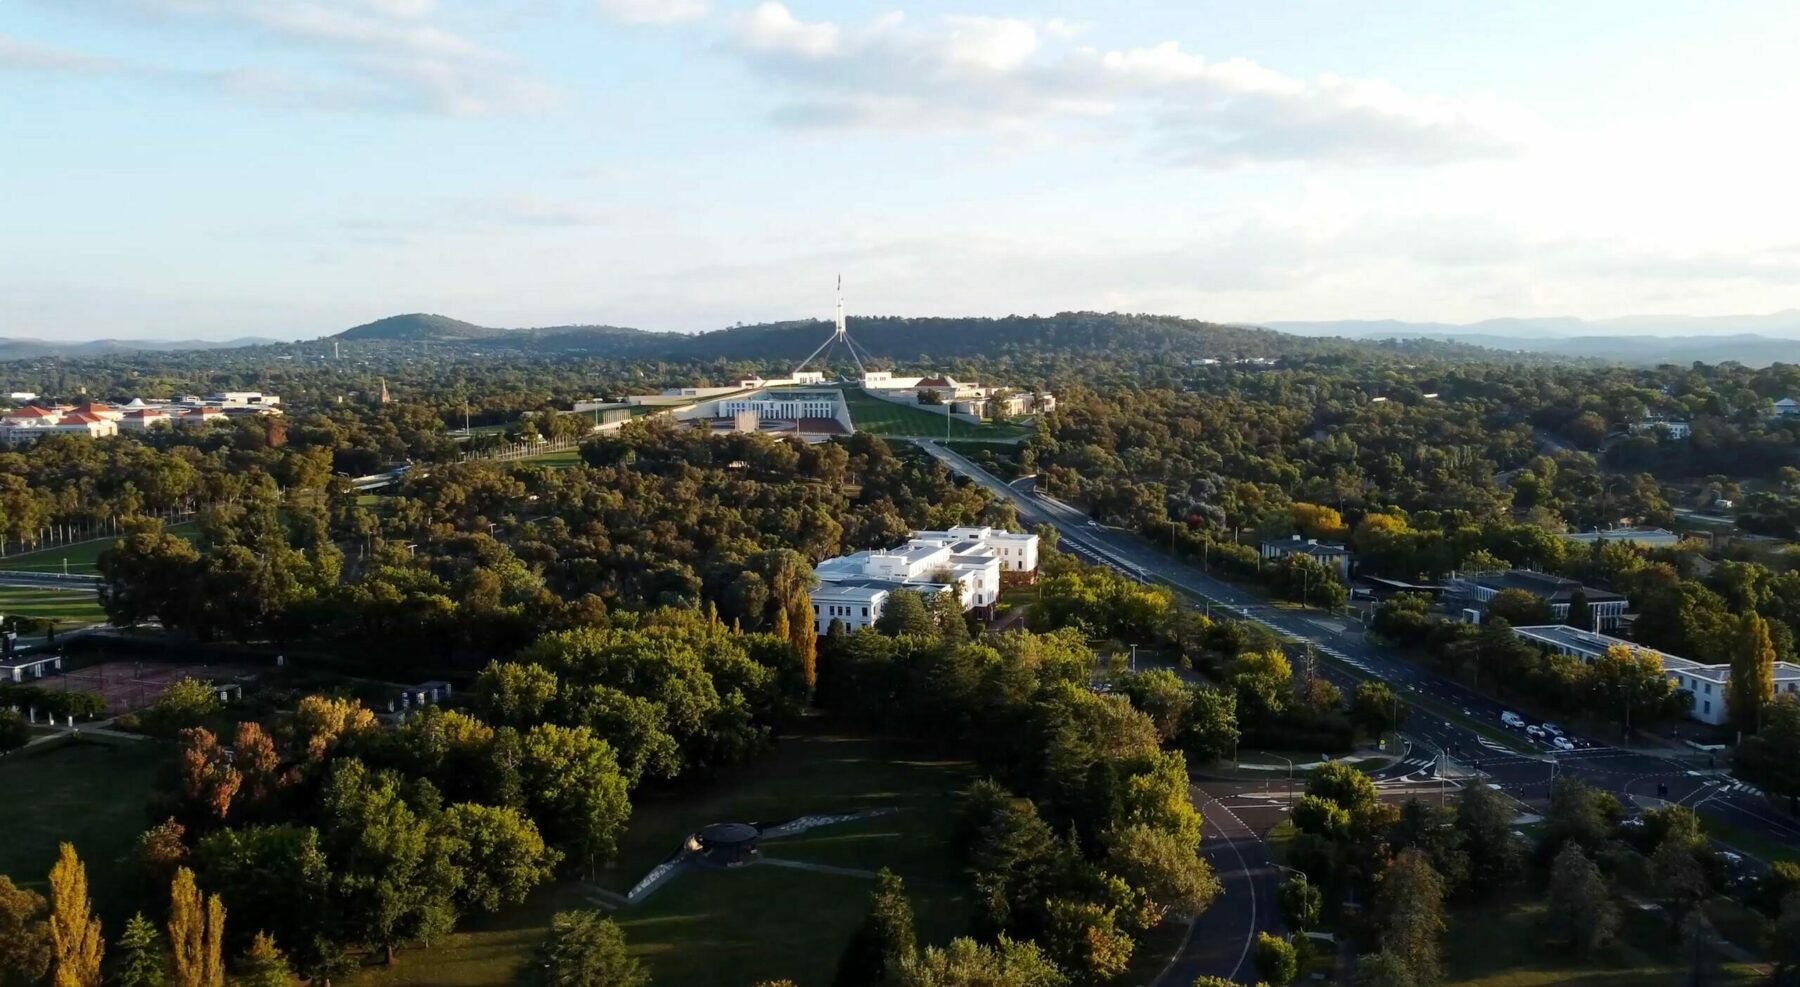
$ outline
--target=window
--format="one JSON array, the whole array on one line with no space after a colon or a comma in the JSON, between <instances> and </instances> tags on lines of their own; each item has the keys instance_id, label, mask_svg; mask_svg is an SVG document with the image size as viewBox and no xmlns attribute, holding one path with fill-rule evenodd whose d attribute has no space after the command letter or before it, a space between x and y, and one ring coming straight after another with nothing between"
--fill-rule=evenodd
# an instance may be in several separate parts
<instances>
[{"instance_id":1,"label":"window","mask_svg":"<svg viewBox=\"0 0 1800 987\"><path fill-rule=\"evenodd\" d=\"M1713 688L1712 683L1708 682L1705 686L1705 693L1708 695L1712 694Z\"/></svg>"},{"instance_id":2,"label":"window","mask_svg":"<svg viewBox=\"0 0 1800 987\"><path fill-rule=\"evenodd\" d=\"M866 618L869 617L869 608L865 606L862 609L862 617Z\"/></svg>"},{"instance_id":3,"label":"window","mask_svg":"<svg viewBox=\"0 0 1800 987\"><path fill-rule=\"evenodd\" d=\"M1712 702L1708 701L1704 703L1703 713L1710 715Z\"/></svg>"}]
</instances>

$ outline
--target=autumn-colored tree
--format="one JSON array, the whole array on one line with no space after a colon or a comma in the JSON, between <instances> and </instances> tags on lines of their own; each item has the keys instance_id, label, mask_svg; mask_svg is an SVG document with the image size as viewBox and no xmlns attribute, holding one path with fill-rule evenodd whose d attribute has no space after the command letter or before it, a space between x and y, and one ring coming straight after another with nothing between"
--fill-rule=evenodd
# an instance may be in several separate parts
<instances>
[{"instance_id":1,"label":"autumn-colored tree","mask_svg":"<svg viewBox=\"0 0 1800 987\"><path fill-rule=\"evenodd\" d=\"M84 864L79 859L72 844L62 843L59 850L59 859L50 872L49 916L48 921L52 942L51 987L98 987L101 981L101 959L104 951L99 920L92 915Z\"/></svg>"},{"instance_id":2,"label":"autumn-colored tree","mask_svg":"<svg viewBox=\"0 0 1800 987\"><path fill-rule=\"evenodd\" d=\"M374 714L355 700L312 696L302 698L291 721L297 746L309 761L320 762L344 740L373 729L376 724Z\"/></svg>"},{"instance_id":3,"label":"autumn-colored tree","mask_svg":"<svg viewBox=\"0 0 1800 987\"><path fill-rule=\"evenodd\" d=\"M15 987L37 983L48 969L51 953L51 942L46 919L48 906L43 897L36 892L17 888L5 875L0 875L0 985Z\"/></svg>"},{"instance_id":4,"label":"autumn-colored tree","mask_svg":"<svg viewBox=\"0 0 1800 987\"><path fill-rule=\"evenodd\" d=\"M230 756L219 744L215 735L203 728L195 727L181 731L181 789L186 807L196 818L216 822L224 820L243 781L242 775L234 765Z\"/></svg>"},{"instance_id":5,"label":"autumn-colored tree","mask_svg":"<svg viewBox=\"0 0 1800 987\"><path fill-rule=\"evenodd\" d=\"M186 861L188 851L184 841L186 829L176 818L171 817L141 834L132 853L132 860L146 895L158 893L172 882L176 868Z\"/></svg>"},{"instance_id":6,"label":"autumn-colored tree","mask_svg":"<svg viewBox=\"0 0 1800 987\"><path fill-rule=\"evenodd\" d=\"M265 811L281 784L280 758L273 740L256 721L239 722L235 733L233 749L233 765L243 778L239 801L253 809Z\"/></svg>"},{"instance_id":7,"label":"autumn-colored tree","mask_svg":"<svg viewBox=\"0 0 1800 987\"><path fill-rule=\"evenodd\" d=\"M168 922L168 932L173 954L173 979L171 987L224 987L222 947L225 914L223 905L216 893L204 901L190 869L183 867L178 869L171 887L171 904Z\"/></svg>"}]
</instances>

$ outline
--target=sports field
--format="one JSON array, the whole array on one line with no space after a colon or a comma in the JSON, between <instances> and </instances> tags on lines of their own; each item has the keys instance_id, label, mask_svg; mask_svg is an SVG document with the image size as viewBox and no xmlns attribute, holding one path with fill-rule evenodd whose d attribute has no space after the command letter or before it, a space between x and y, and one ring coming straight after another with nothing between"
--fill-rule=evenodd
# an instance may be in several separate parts
<instances>
[{"instance_id":1,"label":"sports field","mask_svg":"<svg viewBox=\"0 0 1800 987\"><path fill-rule=\"evenodd\" d=\"M0 557L0 569L4 570L93 574L97 572L97 559L101 553L111 548L116 539L108 537L79 542L23 553ZM165 526L166 532L191 540L199 536L198 522L187 521Z\"/></svg>"},{"instance_id":2,"label":"sports field","mask_svg":"<svg viewBox=\"0 0 1800 987\"><path fill-rule=\"evenodd\" d=\"M1030 430L1017 425L973 425L957 419L949 419L946 432L946 416L919 408L891 402L873 396L858 388L845 388L843 392L856 429L884 436L915 436L929 438L990 439L1012 439L1028 435Z\"/></svg>"},{"instance_id":3,"label":"sports field","mask_svg":"<svg viewBox=\"0 0 1800 987\"><path fill-rule=\"evenodd\" d=\"M90 588L68 590L15 586L0 586L0 615L47 619L84 624L104 621L106 617L99 604L95 591Z\"/></svg>"}]
</instances>

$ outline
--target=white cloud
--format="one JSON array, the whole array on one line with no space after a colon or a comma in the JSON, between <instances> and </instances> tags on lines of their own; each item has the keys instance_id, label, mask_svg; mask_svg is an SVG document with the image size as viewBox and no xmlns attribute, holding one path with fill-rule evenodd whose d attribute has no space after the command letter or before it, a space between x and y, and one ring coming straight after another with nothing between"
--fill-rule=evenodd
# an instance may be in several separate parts
<instances>
[{"instance_id":1,"label":"white cloud","mask_svg":"<svg viewBox=\"0 0 1800 987\"><path fill-rule=\"evenodd\" d=\"M471 40L438 22L435 0L103 0L121 8L150 13L185 29L189 22L203 22L250 37L278 41L314 63L294 72L269 67L266 55L258 52L241 67L203 71L113 60L67 52L50 57L47 50L21 46L15 52L0 40L0 62L53 71L110 71L157 78L288 105L335 109L364 108L464 115L531 112L555 99L553 88L531 76L506 55Z\"/></svg>"},{"instance_id":2,"label":"white cloud","mask_svg":"<svg viewBox=\"0 0 1800 987\"><path fill-rule=\"evenodd\" d=\"M776 121L796 126L1031 130L1054 133L1102 120L1136 135L1157 155L1172 162L1200 164L1303 160L1397 163L1427 163L1501 156L1511 153L1518 114L1495 102L1413 95L1383 80L1324 75L1308 81L1240 58L1212 61L1170 42L1136 48L1104 50L1067 44L1076 31L1068 23L985 17L946 17L921 26L893 14L858 27L800 19L783 3L766 0L737 21L735 47L753 69L790 86L793 96L774 111Z\"/></svg>"},{"instance_id":3,"label":"white cloud","mask_svg":"<svg viewBox=\"0 0 1800 987\"><path fill-rule=\"evenodd\" d=\"M837 57L843 53L841 31L836 25L825 23L811 24L798 21L783 4L771 1L759 4L741 20L738 33L740 44L749 51L775 56L792 56L815 60Z\"/></svg>"},{"instance_id":4,"label":"white cloud","mask_svg":"<svg viewBox=\"0 0 1800 987\"><path fill-rule=\"evenodd\" d=\"M711 0L597 0L601 12L609 17L628 24L672 24L689 22L703 19L711 13Z\"/></svg>"}]
</instances>

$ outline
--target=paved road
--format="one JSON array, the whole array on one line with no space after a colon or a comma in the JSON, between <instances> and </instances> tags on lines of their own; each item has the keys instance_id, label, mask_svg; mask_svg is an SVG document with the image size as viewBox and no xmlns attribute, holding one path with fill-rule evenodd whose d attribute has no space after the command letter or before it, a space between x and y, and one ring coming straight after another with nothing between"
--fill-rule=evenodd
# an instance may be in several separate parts
<instances>
[{"instance_id":1,"label":"paved road","mask_svg":"<svg viewBox=\"0 0 1800 987\"><path fill-rule=\"evenodd\" d=\"M1404 733L1422 754L1442 754L1487 773L1493 781L1524 801L1544 800L1554 779L1565 773L1627 799L1646 796L1709 809L1770 840L1800 846L1800 825L1771 808L1760 793L1715 771L1700 770L1666 755L1617 748L1589 740L1576 752L1555 752L1520 735L1516 742L1531 749L1527 754L1495 741L1459 716L1500 729L1501 703L1435 672L1419 666L1366 639L1360 622L1324 611L1270 606L1262 599L1168 555L1131 533L1097 526L1078 508L995 478L965 458L933 441L920 446L951 469L1014 503L1022 520L1053 525L1065 550L1146 579L1163 582L1212 607L1220 607L1309 645L1334 660L1320 663L1321 674L1348 691L1358 680L1386 680L1411 708ZM1450 710L1451 719L1436 710Z\"/></svg>"}]
</instances>

